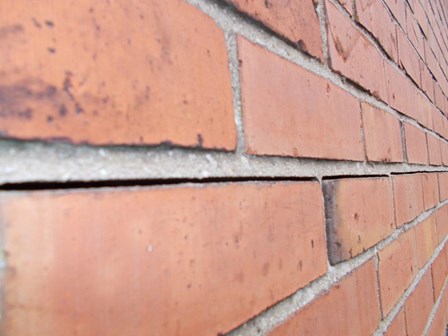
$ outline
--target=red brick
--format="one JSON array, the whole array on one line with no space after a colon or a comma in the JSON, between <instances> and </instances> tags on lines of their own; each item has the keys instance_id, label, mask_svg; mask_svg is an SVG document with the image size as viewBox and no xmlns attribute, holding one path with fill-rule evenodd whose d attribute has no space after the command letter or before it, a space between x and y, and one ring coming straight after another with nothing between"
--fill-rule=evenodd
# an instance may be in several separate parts
<instances>
[{"instance_id":1,"label":"red brick","mask_svg":"<svg viewBox=\"0 0 448 336\"><path fill-rule=\"evenodd\" d=\"M406 335L406 328L404 311L402 308L397 315L395 317L391 324L387 330L384 334L386 336L393 336Z\"/></svg>"},{"instance_id":2,"label":"red brick","mask_svg":"<svg viewBox=\"0 0 448 336\"><path fill-rule=\"evenodd\" d=\"M224 34L209 17L194 7L179 0L136 1L118 0L113 2L85 0L77 1L75 7L64 1L45 1L35 8L35 13L31 15L28 0L7 0L1 2L0 21L6 34L2 41L3 51L0 57L1 88L0 117L0 131L4 136L28 139L63 139L77 143L108 144L158 144L166 142L184 146L199 146L214 148L234 149L236 145L236 132L234 122L230 75Z\"/></svg>"},{"instance_id":3,"label":"red brick","mask_svg":"<svg viewBox=\"0 0 448 336\"><path fill-rule=\"evenodd\" d=\"M288 183L222 184L154 188L72 192L43 192L1 196L1 221L6 238L5 249L8 256L8 268L4 284L5 294L1 334L11 336L38 335L179 335L215 334L229 331L274 303L284 298L325 272L327 267L324 234L322 194L318 182ZM362 291L369 285L362 282Z\"/></svg>"},{"instance_id":4,"label":"red brick","mask_svg":"<svg viewBox=\"0 0 448 336\"><path fill-rule=\"evenodd\" d=\"M442 300L439 305L433 320L428 331L427 336L441 336L446 335L446 329L447 327L445 313L445 308Z\"/></svg>"},{"instance_id":5,"label":"red brick","mask_svg":"<svg viewBox=\"0 0 448 336\"><path fill-rule=\"evenodd\" d=\"M393 116L391 114L365 103L361 103L363 118L364 139L366 146L366 156L369 161L398 162L403 162L403 153L401 129L399 120Z\"/></svg>"},{"instance_id":6,"label":"red brick","mask_svg":"<svg viewBox=\"0 0 448 336\"><path fill-rule=\"evenodd\" d=\"M419 25L423 31L426 36L428 36L429 30L431 29L428 20L426 16L425 10L421 4L420 1L415 1L414 4L414 15Z\"/></svg>"},{"instance_id":7,"label":"red brick","mask_svg":"<svg viewBox=\"0 0 448 336\"><path fill-rule=\"evenodd\" d=\"M353 257L357 255L386 237L394 230L393 192L389 178L349 178L347 179L327 180L323 182L326 213L327 233L327 241L329 248L330 263L334 264Z\"/></svg>"},{"instance_id":8,"label":"red brick","mask_svg":"<svg viewBox=\"0 0 448 336\"><path fill-rule=\"evenodd\" d=\"M399 28L397 31L398 50L399 58L399 62L411 78L420 86L421 84L420 69L419 58L417 54L413 48L410 42Z\"/></svg>"},{"instance_id":9,"label":"red brick","mask_svg":"<svg viewBox=\"0 0 448 336\"><path fill-rule=\"evenodd\" d=\"M363 87L377 97L381 97L386 96L386 80L382 71L379 70L383 68L383 60L381 54L359 30L355 26L350 19L341 13L329 0L325 1L327 13L327 30L329 55L332 69L351 79Z\"/></svg>"},{"instance_id":10,"label":"red brick","mask_svg":"<svg viewBox=\"0 0 448 336\"><path fill-rule=\"evenodd\" d=\"M318 17L314 7L314 0L253 0L249 1L245 0L227 0L232 3L240 10L246 13L294 43L298 44L300 48L312 55L321 59L323 58L321 34L320 25Z\"/></svg>"},{"instance_id":11,"label":"red brick","mask_svg":"<svg viewBox=\"0 0 448 336\"><path fill-rule=\"evenodd\" d=\"M396 27L384 4L380 1L364 0L356 0L357 20L361 24L373 34L377 39L389 56L395 61L397 61L398 54L397 47Z\"/></svg>"},{"instance_id":12,"label":"red brick","mask_svg":"<svg viewBox=\"0 0 448 336\"><path fill-rule=\"evenodd\" d=\"M348 336L371 335L378 325L379 317L378 301L376 291L375 271L373 261L371 260L353 272L332 288L330 292L325 294L307 306L292 317L284 324L275 329L269 336L310 335L341 335Z\"/></svg>"},{"instance_id":13,"label":"red brick","mask_svg":"<svg viewBox=\"0 0 448 336\"><path fill-rule=\"evenodd\" d=\"M247 151L251 154L269 155L358 160L363 160L364 154L361 139L361 123L360 106L357 100L351 95L320 77L257 46L240 37L238 40L239 56L241 63L241 90Z\"/></svg>"},{"instance_id":14,"label":"red brick","mask_svg":"<svg viewBox=\"0 0 448 336\"><path fill-rule=\"evenodd\" d=\"M421 83L421 87L424 92L428 95L429 99L433 102L435 101L434 92L434 83L433 78L429 70L424 62L420 61L419 62L420 67Z\"/></svg>"},{"instance_id":15,"label":"red brick","mask_svg":"<svg viewBox=\"0 0 448 336\"><path fill-rule=\"evenodd\" d=\"M425 127L429 129L433 129L432 118L432 105L428 98L421 91L414 87L414 98L413 100L414 108L416 111L416 120Z\"/></svg>"},{"instance_id":16,"label":"red brick","mask_svg":"<svg viewBox=\"0 0 448 336\"><path fill-rule=\"evenodd\" d=\"M417 22L414 18L412 14L407 6L405 6L406 8L406 29L407 35L410 41L411 41L420 56L424 57L423 34L422 34Z\"/></svg>"},{"instance_id":17,"label":"red brick","mask_svg":"<svg viewBox=\"0 0 448 336\"><path fill-rule=\"evenodd\" d=\"M436 225L436 218L434 214L425 220L421 223L414 227L416 240L416 244L419 267L422 268L432 255L438 244Z\"/></svg>"},{"instance_id":18,"label":"red brick","mask_svg":"<svg viewBox=\"0 0 448 336\"><path fill-rule=\"evenodd\" d=\"M433 126L433 130L441 136L444 136L445 131L444 128L444 120L442 119L446 119L440 111L434 106L432 106L431 110L432 122Z\"/></svg>"},{"instance_id":19,"label":"red brick","mask_svg":"<svg viewBox=\"0 0 448 336\"><path fill-rule=\"evenodd\" d=\"M427 210L436 206L439 202L439 191L437 173L427 173L425 174L421 174L422 180L423 197L424 205L424 209Z\"/></svg>"},{"instance_id":20,"label":"red brick","mask_svg":"<svg viewBox=\"0 0 448 336\"><path fill-rule=\"evenodd\" d=\"M393 182L396 223L399 226L412 220L424 211L423 194L421 178L419 174L410 174L408 175L396 175L392 177Z\"/></svg>"},{"instance_id":21,"label":"red brick","mask_svg":"<svg viewBox=\"0 0 448 336\"><path fill-rule=\"evenodd\" d=\"M405 136L406 142L406 147L408 162L411 163L428 164L428 157L426 137L425 133L420 129L410 124L404 123Z\"/></svg>"},{"instance_id":22,"label":"red brick","mask_svg":"<svg viewBox=\"0 0 448 336\"><path fill-rule=\"evenodd\" d=\"M354 12L353 11L354 0L338 0L341 5L353 16Z\"/></svg>"},{"instance_id":23,"label":"red brick","mask_svg":"<svg viewBox=\"0 0 448 336\"><path fill-rule=\"evenodd\" d=\"M448 173L438 173L439 188L440 194L440 201L443 201L448 198Z\"/></svg>"},{"instance_id":24,"label":"red brick","mask_svg":"<svg viewBox=\"0 0 448 336\"><path fill-rule=\"evenodd\" d=\"M447 166L448 164L448 144L440 140L439 140L441 155L441 157L442 165Z\"/></svg>"},{"instance_id":25,"label":"red brick","mask_svg":"<svg viewBox=\"0 0 448 336\"><path fill-rule=\"evenodd\" d=\"M426 324L434 302L433 299L433 292L432 287L431 272L427 272L421 279L413 293L409 297L405 303L406 326L407 334L409 336L421 336Z\"/></svg>"},{"instance_id":26,"label":"red brick","mask_svg":"<svg viewBox=\"0 0 448 336\"><path fill-rule=\"evenodd\" d=\"M448 233L448 205L445 205L436 212L437 228L437 234L439 242L440 243L443 241Z\"/></svg>"},{"instance_id":27,"label":"red brick","mask_svg":"<svg viewBox=\"0 0 448 336\"><path fill-rule=\"evenodd\" d=\"M434 136L427 133L426 135L427 137L428 149L429 159L429 163L432 165L441 165L442 163L442 158L440 148L440 140Z\"/></svg>"},{"instance_id":28,"label":"red brick","mask_svg":"<svg viewBox=\"0 0 448 336\"><path fill-rule=\"evenodd\" d=\"M404 1L402 0L385 0L385 2L397 21L401 26L404 29L406 29L406 21Z\"/></svg>"},{"instance_id":29,"label":"red brick","mask_svg":"<svg viewBox=\"0 0 448 336\"><path fill-rule=\"evenodd\" d=\"M445 281L448 275L448 246L446 245L434 261L431 267L433 283L434 293L434 298L436 299L438 298L445 283Z\"/></svg>"},{"instance_id":30,"label":"red brick","mask_svg":"<svg viewBox=\"0 0 448 336\"><path fill-rule=\"evenodd\" d=\"M378 273L379 281L379 290L383 314L387 315L405 290L411 282L418 269L418 259L415 248L415 234L413 230L409 230L385 248L378 253L379 259Z\"/></svg>"}]
</instances>

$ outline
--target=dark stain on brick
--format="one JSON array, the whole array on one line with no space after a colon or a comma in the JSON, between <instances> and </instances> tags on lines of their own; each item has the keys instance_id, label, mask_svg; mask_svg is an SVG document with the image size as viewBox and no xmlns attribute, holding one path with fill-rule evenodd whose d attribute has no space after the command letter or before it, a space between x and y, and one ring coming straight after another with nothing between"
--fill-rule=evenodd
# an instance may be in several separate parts
<instances>
[{"instance_id":1,"label":"dark stain on brick","mask_svg":"<svg viewBox=\"0 0 448 336\"><path fill-rule=\"evenodd\" d=\"M203 139L202 134L198 133L197 136L198 147L200 147L200 149L203 145Z\"/></svg>"},{"instance_id":2,"label":"dark stain on brick","mask_svg":"<svg viewBox=\"0 0 448 336\"><path fill-rule=\"evenodd\" d=\"M19 24L13 24L15 25L11 25L0 27L0 39L2 39L8 37L8 36L23 32L24 30L23 26Z\"/></svg>"},{"instance_id":3,"label":"dark stain on brick","mask_svg":"<svg viewBox=\"0 0 448 336\"><path fill-rule=\"evenodd\" d=\"M47 27L52 28L54 27L54 22L50 20L46 20L45 23L47 26Z\"/></svg>"},{"instance_id":4,"label":"dark stain on brick","mask_svg":"<svg viewBox=\"0 0 448 336\"><path fill-rule=\"evenodd\" d=\"M59 111L58 112L61 117L65 117L67 114L67 109L65 105L63 104L59 107Z\"/></svg>"},{"instance_id":5,"label":"dark stain on brick","mask_svg":"<svg viewBox=\"0 0 448 336\"><path fill-rule=\"evenodd\" d=\"M54 48L49 47L48 49L47 47L48 52L53 54L56 53L56 49Z\"/></svg>"},{"instance_id":6,"label":"dark stain on brick","mask_svg":"<svg viewBox=\"0 0 448 336\"><path fill-rule=\"evenodd\" d=\"M38 21L37 19L33 17L32 20L33 24L35 27L40 29L41 27L42 29L42 26Z\"/></svg>"}]
</instances>

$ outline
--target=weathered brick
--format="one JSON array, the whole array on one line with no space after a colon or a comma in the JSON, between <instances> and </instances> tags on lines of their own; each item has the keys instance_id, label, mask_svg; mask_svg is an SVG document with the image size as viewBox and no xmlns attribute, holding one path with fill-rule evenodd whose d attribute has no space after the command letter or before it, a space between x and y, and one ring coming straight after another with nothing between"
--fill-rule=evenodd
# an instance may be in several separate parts
<instances>
[{"instance_id":1,"label":"weathered brick","mask_svg":"<svg viewBox=\"0 0 448 336\"><path fill-rule=\"evenodd\" d=\"M411 282L418 269L418 259L415 248L415 234L413 230L409 230L385 248L378 253L379 261L378 272L380 297L382 309L384 315L388 314L402 294Z\"/></svg>"},{"instance_id":2,"label":"weathered brick","mask_svg":"<svg viewBox=\"0 0 448 336\"><path fill-rule=\"evenodd\" d=\"M404 123L404 127L406 143L406 147L408 162L411 163L428 164L428 155L426 137L425 133L420 129L410 124Z\"/></svg>"},{"instance_id":3,"label":"weathered brick","mask_svg":"<svg viewBox=\"0 0 448 336\"><path fill-rule=\"evenodd\" d=\"M406 30L406 16L404 3L406 3L402 0L385 0L385 2L397 21L404 30Z\"/></svg>"},{"instance_id":4,"label":"weathered brick","mask_svg":"<svg viewBox=\"0 0 448 336\"><path fill-rule=\"evenodd\" d=\"M325 1L327 13L327 30L329 55L332 69L351 79L369 91L377 97L382 97L386 96L386 80L383 72L379 70L383 68L383 60L381 55L377 49L371 43L355 26L350 19L343 15L329 0Z\"/></svg>"},{"instance_id":5,"label":"weathered brick","mask_svg":"<svg viewBox=\"0 0 448 336\"><path fill-rule=\"evenodd\" d=\"M440 194L440 201L444 201L444 200L448 199L448 173L442 172L443 173L438 173L439 188Z\"/></svg>"},{"instance_id":6,"label":"weathered brick","mask_svg":"<svg viewBox=\"0 0 448 336\"><path fill-rule=\"evenodd\" d=\"M427 173L425 174L421 174L422 179L423 199L424 205L424 209L427 210L436 206L439 202L439 191L437 173Z\"/></svg>"},{"instance_id":7,"label":"weathered brick","mask_svg":"<svg viewBox=\"0 0 448 336\"><path fill-rule=\"evenodd\" d=\"M361 103L363 121L364 139L366 146L366 156L369 161L399 162L403 162L403 153L401 129L399 120L390 114L382 110L376 108L366 103Z\"/></svg>"},{"instance_id":8,"label":"weathered brick","mask_svg":"<svg viewBox=\"0 0 448 336\"><path fill-rule=\"evenodd\" d=\"M320 77L274 54L239 37L238 41L239 53L241 63L241 90L247 151L251 154L323 158L357 160L363 160L364 152L361 140L361 121L360 106L357 100L351 95Z\"/></svg>"},{"instance_id":9,"label":"weathered brick","mask_svg":"<svg viewBox=\"0 0 448 336\"><path fill-rule=\"evenodd\" d=\"M441 336L446 335L447 323L446 325L445 308L442 300L437 309L436 313L428 331L427 336Z\"/></svg>"},{"instance_id":10,"label":"weathered brick","mask_svg":"<svg viewBox=\"0 0 448 336\"><path fill-rule=\"evenodd\" d=\"M409 336L421 336L426 324L434 302L433 299L433 293L431 276L431 272L428 271L422 278L415 289L405 303L406 326L407 334Z\"/></svg>"},{"instance_id":11,"label":"weathered brick","mask_svg":"<svg viewBox=\"0 0 448 336\"><path fill-rule=\"evenodd\" d=\"M442 119L447 119L442 115L444 114L440 113L438 109L434 106L432 106L431 111L432 122L433 126L433 130L441 136L444 136L444 131L445 133L444 126L444 120Z\"/></svg>"},{"instance_id":12,"label":"weathered brick","mask_svg":"<svg viewBox=\"0 0 448 336\"><path fill-rule=\"evenodd\" d=\"M294 43L297 43L301 49L322 60L323 56L320 23L314 6L317 1L313 0L254 0L250 1L244 0L226 0L233 4L240 10L246 13Z\"/></svg>"},{"instance_id":13,"label":"weathered brick","mask_svg":"<svg viewBox=\"0 0 448 336\"><path fill-rule=\"evenodd\" d=\"M354 257L390 234L395 227L394 222L393 195L390 178L348 178L347 179L327 180L323 182L327 231L327 241L329 248L329 259L332 264Z\"/></svg>"},{"instance_id":14,"label":"weathered brick","mask_svg":"<svg viewBox=\"0 0 448 336\"><path fill-rule=\"evenodd\" d=\"M8 256L8 268L4 284L4 312L0 334L10 336L41 335L179 335L217 334L232 329L279 300L284 298L325 272L327 267L324 234L322 194L318 182L282 182L278 183L246 183L74 192L43 192L9 195L1 194L1 224L6 237L5 250ZM362 291L369 285L362 282Z\"/></svg>"},{"instance_id":15,"label":"weathered brick","mask_svg":"<svg viewBox=\"0 0 448 336\"><path fill-rule=\"evenodd\" d=\"M396 175L392 177L394 193L394 197L396 221L396 225L399 226L412 220L424 211L423 194L421 178L419 174L410 174L408 175Z\"/></svg>"},{"instance_id":16,"label":"weathered brick","mask_svg":"<svg viewBox=\"0 0 448 336\"><path fill-rule=\"evenodd\" d=\"M357 21L363 25L367 29L371 32L373 36L377 38L379 42L387 53L394 61L398 60L396 27L384 4L380 1L364 0L356 0L356 7Z\"/></svg>"},{"instance_id":17,"label":"weathered brick","mask_svg":"<svg viewBox=\"0 0 448 336\"><path fill-rule=\"evenodd\" d=\"M421 83L421 87L424 92L428 95L429 99L433 102L435 101L434 92L434 83L433 78L429 70L424 62L420 61L419 62L420 69Z\"/></svg>"},{"instance_id":18,"label":"weathered brick","mask_svg":"<svg viewBox=\"0 0 448 336\"><path fill-rule=\"evenodd\" d=\"M353 16L354 12L353 11L354 0L338 0L341 5Z\"/></svg>"},{"instance_id":19,"label":"weathered brick","mask_svg":"<svg viewBox=\"0 0 448 336\"><path fill-rule=\"evenodd\" d=\"M0 20L2 24L2 52L0 56L0 131L4 136L28 139L64 140L77 143L108 144L157 144L169 142L177 145L232 149L236 147L236 132L234 122L231 83L224 34L208 16L184 1L176 0L135 1L119 0L113 2L85 0L76 2L76 7L64 1L42 1L31 14L28 0L4 0L0 6Z\"/></svg>"},{"instance_id":20,"label":"weathered brick","mask_svg":"<svg viewBox=\"0 0 448 336\"><path fill-rule=\"evenodd\" d=\"M415 231L416 245L419 267L422 268L430 257L431 257L438 244L436 225L436 218L434 214L425 220L414 228Z\"/></svg>"},{"instance_id":21,"label":"weathered brick","mask_svg":"<svg viewBox=\"0 0 448 336\"><path fill-rule=\"evenodd\" d=\"M412 43L416 50L417 50L418 54L424 57L424 51L423 40L424 38L418 25L418 24L408 6L405 6L406 10L406 29L407 35L409 39Z\"/></svg>"},{"instance_id":22,"label":"weathered brick","mask_svg":"<svg viewBox=\"0 0 448 336\"><path fill-rule=\"evenodd\" d=\"M439 243L441 243L445 238L448 233L448 205L446 205L441 208L437 210L436 214L437 226L437 234Z\"/></svg>"},{"instance_id":23,"label":"weathered brick","mask_svg":"<svg viewBox=\"0 0 448 336\"><path fill-rule=\"evenodd\" d=\"M446 244L445 246L438 256L436 258L431 266L433 284L434 292L434 297L435 301L438 298L445 283L445 281L448 275L448 247Z\"/></svg>"},{"instance_id":24,"label":"weathered brick","mask_svg":"<svg viewBox=\"0 0 448 336\"><path fill-rule=\"evenodd\" d=\"M397 315L395 317L391 324L387 330L384 334L386 336L391 336L406 335L406 327L405 320L404 309L401 309Z\"/></svg>"},{"instance_id":25,"label":"weathered brick","mask_svg":"<svg viewBox=\"0 0 448 336\"><path fill-rule=\"evenodd\" d=\"M371 260L353 272L332 288L330 292L317 299L296 314L268 335L273 336L296 335L342 335L347 336L370 335L376 328L379 321L379 316L378 301L376 293L376 285L374 264Z\"/></svg>"},{"instance_id":26,"label":"weathered brick","mask_svg":"<svg viewBox=\"0 0 448 336\"><path fill-rule=\"evenodd\" d=\"M440 140L434 136L427 133L426 135L427 137L428 149L429 159L429 163L432 165L441 165L442 163L442 159L440 145Z\"/></svg>"},{"instance_id":27,"label":"weathered brick","mask_svg":"<svg viewBox=\"0 0 448 336\"><path fill-rule=\"evenodd\" d=\"M413 48L409 40L399 28L397 32L398 49L399 59L399 63L413 80L420 86L421 84L420 68L419 59L417 54Z\"/></svg>"}]
</instances>

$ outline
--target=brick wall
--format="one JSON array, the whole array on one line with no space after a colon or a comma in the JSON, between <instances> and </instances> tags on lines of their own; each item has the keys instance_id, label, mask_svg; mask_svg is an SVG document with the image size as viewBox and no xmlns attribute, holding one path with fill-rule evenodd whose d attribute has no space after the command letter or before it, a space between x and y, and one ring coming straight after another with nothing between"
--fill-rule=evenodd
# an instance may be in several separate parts
<instances>
[{"instance_id":1,"label":"brick wall","mask_svg":"<svg viewBox=\"0 0 448 336\"><path fill-rule=\"evenodd\" d=\"M444 335L448 319L448 5L443 0L176 0L52 1L2 0L0 6L0 223L1 311L0 334L5 336L64 335Z\"/></svg>"}]
</instances>

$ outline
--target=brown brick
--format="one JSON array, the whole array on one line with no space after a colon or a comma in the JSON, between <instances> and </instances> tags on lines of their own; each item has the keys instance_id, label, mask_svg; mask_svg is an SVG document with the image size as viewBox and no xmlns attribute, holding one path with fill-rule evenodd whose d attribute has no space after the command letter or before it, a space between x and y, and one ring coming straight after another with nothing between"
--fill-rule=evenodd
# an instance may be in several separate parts
<instances>
[{"instance_id":1,"label":"brown brick","mask_svg":"<svg viewBox=\"0 0 448 336\"><path fill-rule=\"evenodd\" d=\"M76 6L64 1L42 1L31 14L27 0L4 0L1 5L0 18L2 25L2 52L0 58L0 96L0 131L4 136L28 139L61 139L77 143L108 144L158 144L168 142L178 145L231 149L236 147L236 132L234 122L231 83L224 34L208 16L184 1L172 0L136 1L119 0L110 2L86 0L76 2Z\"/></svg>"},{"instance_id":2,"label":"brown brick","mask_svg":"<svg viewBox=\"0 0 448 336\"><path fill-rule=\"evenodd\" d=\"M424 211L422 183L420 175L416 174L409 174L407 175L396 175L392 177L393 183L395 209L396 221L397 227L411 221Z\"/></svg>"},{"instance_id":3,"label":"brown brick","mask_svg":"<svg viewBox=\"0 0 448 336\"><path fill-rule=\"evenodd\" d=\"M409 230L385 248L378 253L379 259L379 265L378 269L380 296L383 314L388 314L402 294L411 282L418 269L418 259L415 248L415 234L413 230Z\"/></svg>"},{"instance_id":4,"label":"brown brick","mask_svg":"<svg viewBox=\"0 0 448 336\"><path fill-rule=\"evenodd\" d=\"M387 53L393 60L397 61L398 56L397 45L396 27L384 4L380 1L364 0L356 0L357 20L360 23L371 32L374 37L376 37L379 42Z\"/></svg>"},{"instance_id":5,"label":"brown brick","mask_svg":"<svg viewBox=\"0 0 448 336\"><path fill-rule=\"evenodd\" d=\"M416 241L416 245L419 267L422 268L427 261L432 255L438 244L436 225L436 219L435 215L432 215L425 220L414 228L415 232Z\"/></svg>"},{"instance_id":6,"label":"brown brick","mask_svg":"<svg viewBox=\"0 0 448 336\"><path fill-rule=\"evenodd\" d=\"M325 1L327 13L327 29L329 54L332 69L351 79L369 91L377 97L382 97L386 96L386 82L383 71L383 60L381 54L359 30L355 26L350 19L343 15L329 0Z\"/></svg>"},{"instance_id":7,"label":"brown brick","mask_svg":"<svg viewBox=\"0 0 448 336\"><path fill-rule=\"evenodd\" d=\"M403 162L403 154L401 128L399 120L390 114L363 102L362 105L364 137L366 145L366 153L368 161Z\"/></svg>"},{"instance_id":8,"label":"brown brick","mask_svg":"<svg viewBox=\"0 0 448 336\"><path fill-rule=\"evenodd\" d=\"M181 333L186 335L215 334L231 330L267 307L291 294L325 272L327 267L324 233L322 195L319 184L314 182L196 185L175 187L72 192L43 192L18 195L1 195L1 222L6 237L5 250L8 256L8 269L5 281L4 314L0 334L9 336L40 335L175 335ZM369 285L363 282L362 291Z\"/></svg>"},{"instance_id":9,"label":"brown brick","mask_svg":"<svg viewBox=\"0 0 448 336\"><path fill-rule=\"evenodd\" d=\"M405 136L406 142L406 148L408 161L409 163L428 164L428 155L426 137L425 133L420 129L410 124L404 123Z\"/></svg>"},{"instance_id":10,"label":"brown brick","mask_svg":"<svg viewBox=\"0 0 448 336\"><path fill-rule=\"evenodd\" d=\"M386 336L391 336L406 335L406 328L404 311L402 308L397 315L395 317L391 324L387 330L384 334Z\"/></svg>"},{"instance_id":11,"label":"brown brick","mask_svg":"<svg viewBox=\"0 0 448 336\"><path fill-rule=\"evenodd\" d=\"M424 205L424 209L427 210L436 206L439 202L439 196L438 179L436 173L427 173L425 174L421 174L422 179L423 197Z\"/></svg>"},{"instance_id":12,"label":"brown brick","mask_svg":"<svg viewBox=\"0 0 448 336\"><path fill-rule=\"evenodd\" d=\"M241 84L244 121L247 151L251 154L359 160L363 160L364 156L361 138L361 126L360 105L354 97L331 83L276 55L239 37L238 43L241 66Z\"/></svg>"},{"instance_id":13,"label":"brown brick","mask_svg":"<svg viewBox=\"0 0 448 336\"><path fill-rule=\"evenodd\" d=\"M431 272L428 271L421 279L413 293L409 297L405 303L406 326L408 336L421 336L426 324L434 302L433 299L433 293L431 276Z\"/></svg>"},{"instance_id":14,"label":"brown brick","mask_svg":"<svg viewBox=\"0 0 448 336\"><path fill-rule=\"evenodd\" d=\"M238 9L246 13L294 43L297 43L301 49L318 58L323 59L322 43L320 25L318 17L314 7L314 0L254 0L250 1L244 0L227 0L234 4Z\"/></svg>"},{"instance_id":15,"label":"brown brick","mask_svg":"<svg viewBox=\"0 0 448 336\"><path fill-rule=\"evenodd\" d=\"M427 134L426 133L428 146L429 162L432 165L441 165L442 163L442 158L440 148L440 140L434 136Z\"/></svg>"},{"instance_id":16,"label":"brown brick","mask_svg":"<svg viewBox=\"0 0 448 336\"><path fill-rule=\"evenodd\" d=\"M330 292L317 299L277 328L269 335L273 336L296 335L341 335L348 336L371 335L378 325L379 319L378 299L376 293L375 269L372 259L356 270L332 288Z\"/></svg>"},{"instance_id":17,"label":"brown brick","mask_svg":"<svg viewBox=\"0 0 448 336\"><path fill-rule=\"evenodd\" d=\"M445 283L445 281L448 275L448 245L445 245L443 249L440 253L436 258L431 266L433 284L434 292L434 298L436 299L438 298Z\"/></svg>"},{"instance_id":18,"label":"brown brick","mask_svg":"<svg viewBox=\"0 0 448 336\"><path fill-rule=\"evenodd\" d=\"M327 230L327 241L329 248L330 263L334 264L353 257L357 255L386 237L392 232L395 226L394 221L393 196L390 178L349 178L347 179L327 180L323 182Z\"/></svg>"},{"instance_id":19,"label":"brown brick","mask_svg":"<svg viewBox=\"0 0 448 336\"><path fill-rule=\"evenodd\" d=\"M448 205L446 205L441 208L437 210L436 214L437 226L437 234L439 243L441 243L445 238L448 233Z\"/></svg>"},{"instance_id":20,"label":"brown brick","mask_svg":"<svg viewBox=\"0 0 448 336\"><path fill-rule=\"evenodd\" d=\"M444 201L444 200L448 199L448 172L444 172L442 173L438 173L439 188L440 194L440 201Z\"/></svg>"}]
</instances>

